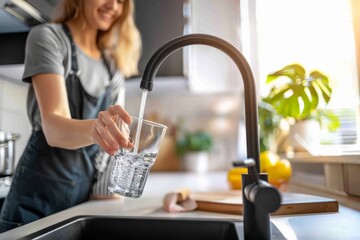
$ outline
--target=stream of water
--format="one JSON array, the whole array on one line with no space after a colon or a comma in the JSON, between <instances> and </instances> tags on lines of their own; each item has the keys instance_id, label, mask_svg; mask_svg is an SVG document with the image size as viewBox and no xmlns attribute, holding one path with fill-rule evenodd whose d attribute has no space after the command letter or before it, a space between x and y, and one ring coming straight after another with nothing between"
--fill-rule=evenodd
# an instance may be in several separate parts
<instances>
[{"instance_id":1,"label":"stream of water","mask_svg":"<svg viewBox=\"0 0 360 240\"><path fill-rule=\"evenodd\" d=\"M141 101L139 113L138 119L139 118L138 124L135 141L134 152L134 153L138 153L139 141L141 131L142 121L144 114L144 112L148 90L144 89L143 88Z\"/></svg>"}]
</instances>

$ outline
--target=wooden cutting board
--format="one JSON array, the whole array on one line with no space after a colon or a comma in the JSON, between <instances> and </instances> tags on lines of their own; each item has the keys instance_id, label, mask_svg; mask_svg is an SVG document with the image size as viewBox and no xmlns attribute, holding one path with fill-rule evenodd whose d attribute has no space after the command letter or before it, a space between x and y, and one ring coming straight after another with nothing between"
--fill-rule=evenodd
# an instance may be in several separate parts
<instances>
[{"instance_id":1,"label":"wooden cutting board","mask_svg":"<svg viewBox=\"0 0 360 240\"><path fill-rule=\"evenodd\" d=\"M337 200L329 198L305 194L294 193L288 192L282 192L282 203L279 209L270 215L278 215L301 214L311 213L334 212L338 212L339 206ZM198 206L197 210L208 211L213 212L233 214L238 214L242 215L242 198L241 191L230 191L226 192L201 192L193 193L192 195L196 201Z\"/></svg>"}]
</instances>

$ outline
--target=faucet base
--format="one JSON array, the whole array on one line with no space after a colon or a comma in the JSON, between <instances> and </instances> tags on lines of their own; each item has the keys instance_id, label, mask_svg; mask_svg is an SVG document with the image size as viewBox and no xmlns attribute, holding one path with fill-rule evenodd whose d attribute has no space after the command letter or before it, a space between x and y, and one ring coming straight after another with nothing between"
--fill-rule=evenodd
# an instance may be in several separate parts
<instances>
[{"instance_id":1,"label":"faucet base","mask_svg":"<svg viewBox=\"0 0 360 240\"><path fill-rule=\"evenodd\" d=\"M254 239L258 240L263 239L271 239L270 218L270 212L276 211L280 207L281 203L281 198L280 194L277 189L273 187L267 183L268 177L266 173L259 174L259 183L254 183L252 175L247 174L243 174L242 177L243 189L242 193L243 203L244 232L245 239Z\"/></svg>"}]
</instances>

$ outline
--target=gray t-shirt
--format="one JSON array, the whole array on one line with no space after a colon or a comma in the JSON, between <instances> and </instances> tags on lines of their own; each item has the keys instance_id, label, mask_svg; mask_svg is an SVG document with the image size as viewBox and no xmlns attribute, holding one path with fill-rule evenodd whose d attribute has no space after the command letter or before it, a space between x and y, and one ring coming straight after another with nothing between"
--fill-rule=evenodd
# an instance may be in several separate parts
<instances>
[{"instance_id":1,"label":"gray t-shirt","mask_svg":"<svg viewBox=\"0 0 360 240\"><path fill-rule=\"evenodd\" d=\"M23 81L31 83L31 77L37 74L44 73L52 73L62 75L66 80L71 68L71 60L70 53L71 51L70 42L63 29L61 24L47 23L35 27L31 30L27 38L25 60L25 68L23 76ZM110 82L110 76L103 59L97 60L90 58L77 47L77 59L80 71L80 80L85 91L96 98L104 92L106 87L111 83L113 101L124 106L125 92L125 84L123 76L112 65L112 72L113 78ZM32 84L31 84L28 91L27 110L30 121L34 130L39 130L42 128L39 108L37 102Z\"/></svg>"}]
</instances>

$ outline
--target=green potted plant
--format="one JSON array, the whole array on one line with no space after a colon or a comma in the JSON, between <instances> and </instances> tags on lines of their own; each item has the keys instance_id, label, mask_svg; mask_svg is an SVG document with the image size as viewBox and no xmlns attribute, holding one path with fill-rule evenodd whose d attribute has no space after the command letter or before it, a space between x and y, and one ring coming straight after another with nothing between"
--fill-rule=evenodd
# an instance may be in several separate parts
<instances>
[{"instance_id":1,"label":"green potted plant","mask_svg":"<svg viewBox=\"0 0 360 240\"><path fill-rule=\"evenodd\" d=\"M261 100L273 109L272 113L288 120L292 123L290 129L290 136L289 140L291 145L299 145L295 143L301 141L302 145L307 144L320 144L320 126L326 125L331 132L340 126L340 122L337 116L333 114L330 110L324 109L331 99L332 89L327 76L319 71L315 70L307 74L303 66L299 64L292 64L286 66L279 70L272 73L267 76L267 84L273 84L268 95ZM297 137L297 141L293 139ZM304 148L298 147L302 150ZM301 129L295 130L297 128Z\"/></svg>"},{"instance_id":2,"label":"green potted plant","mask_svg":"<svg viewBox=\"0 0 360 240\"><path fill-rule=\"evenodd\" d=\"M212 136L204 131L196 131L192 132L183 130L178 133L176 144L176 152L178 156L182 157L184 170L202 172L208 171L209 161L209 154L212 148L213 144Z\"/></svg>"},{"instance_id":3,"label":"green potted plant","mask_svg":"<svg viewBox=\"0 0 360 240\"><path fill-rule=\"evenodd\" d=\"M212 146L212 138L208 133L201 131L197 131L193 132L185 132L184 137L180 139L178 139L177 144L177 154L181 156L185 155L188 152L193 152L204 151L208 152L211 150Z\"/></svg>"}]
</instances>

